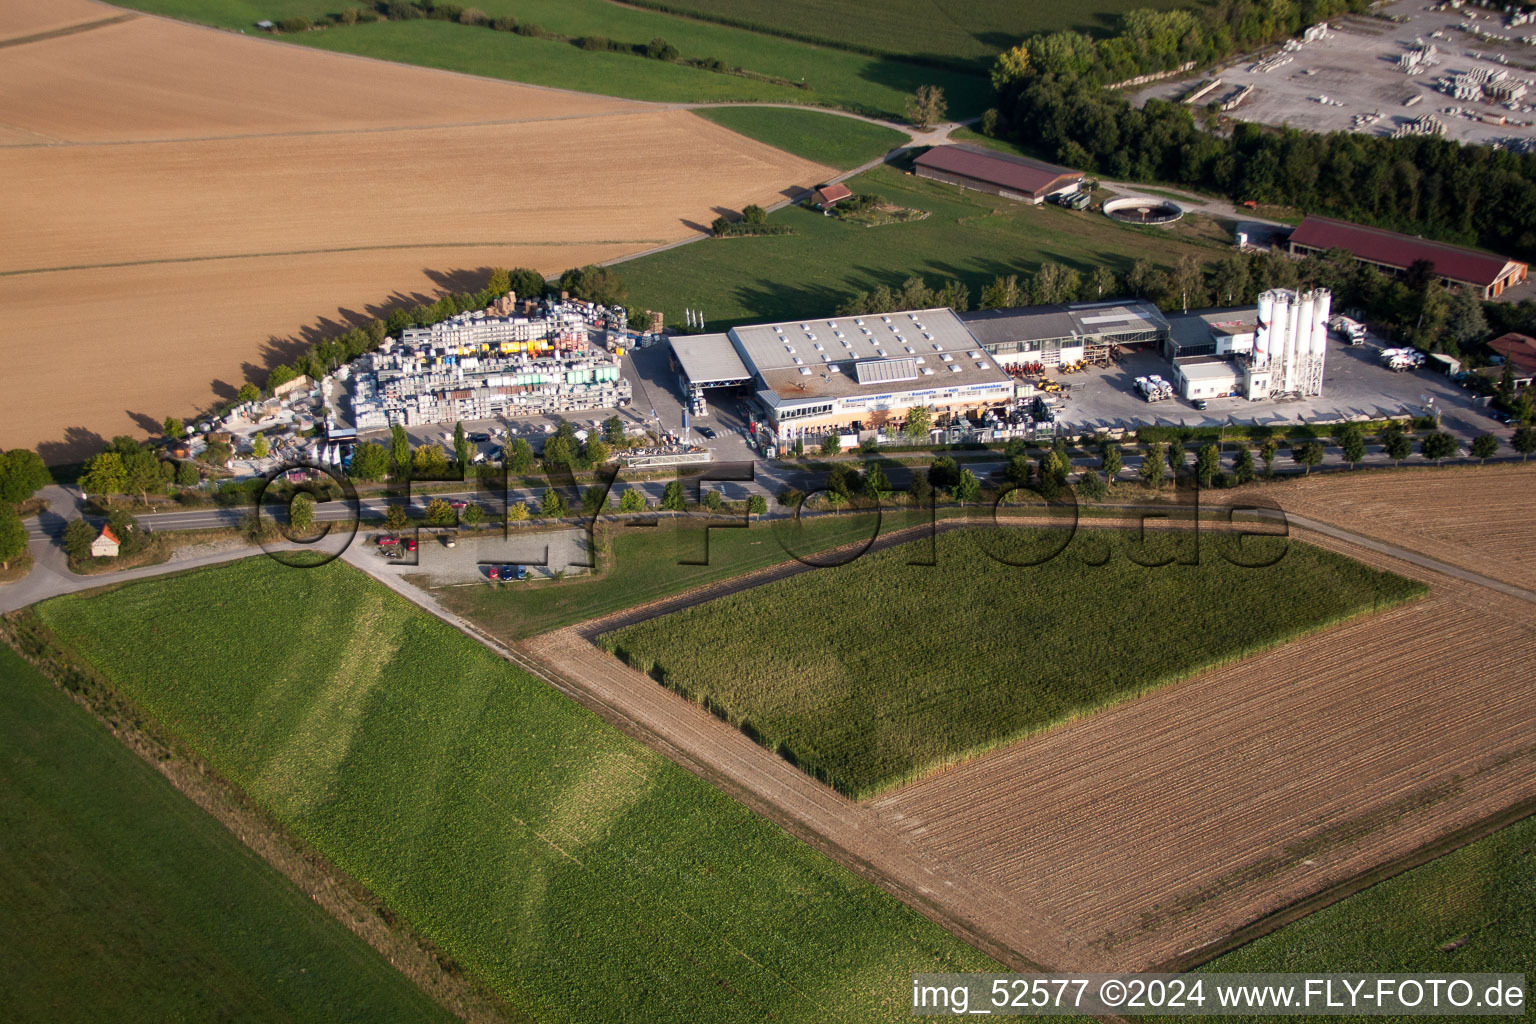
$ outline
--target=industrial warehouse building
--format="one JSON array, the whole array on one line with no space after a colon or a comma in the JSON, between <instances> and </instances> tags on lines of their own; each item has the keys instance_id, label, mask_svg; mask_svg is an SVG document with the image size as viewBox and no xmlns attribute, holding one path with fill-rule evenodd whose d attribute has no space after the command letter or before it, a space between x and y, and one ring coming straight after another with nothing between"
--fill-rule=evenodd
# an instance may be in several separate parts
<instances>
[{"instance_id":1,"label":"industrial warehouse building","mask_svg":"<svg viewBox=\"0 0 1536 1024\"><path fill-rule=\"evenodd\" d=\"M1470 286L1486 299L1496 298L1507 288L1525 281L1528 274L1527 264L1471 248L1430 241L1398 233L1309 214L1291 234L1288 245L1291 255L1302 256L1338 248L1347 251L1357 260L1399 277L1417 262L1428 263L1445 284Z\"/></svg>"},{"instance_id":2,"label":"industrial warehouse building","mask_svg":"<svg viewBox=\"0 0 1536 1024\"><path fill-rule=\"evenodd\" d=\"M900 425L912 407L929 407L937 415L961 413L1013 400L1014 384L952 310L941 308L737 327L724 334L671 338L672 353L696 402L707 388L739 385L748 380L780 443L842 431Z\"/></svg>"},{"instance_id":3,"label":"industrial warehouse building","mask_svg":"<svg viewBox=\"0 0 1536 1024\"><path fill-rule=\"evenodd\" d=\"M1007 198L1039 204L1052 194L1076 192L1084 180L1081 172L1031 159L961 144L934 146L915 159L914 170L917 175Z\"/></svg>"},{"instance_id":4,"label":"industrial warehouse building","mask_svg":"<svg viewBox=\"0 0 1536 1024\"><path fill-rule=\"evenodd\" d=\"M1107 359L1113 346L1131 348L1148 346L1165 347L1169 336L1169 322L1153 303L1140 300L1117 300L1108 302L1047 305L1000 310L986 310L960 314L960 319L987 351L1005 365L1038 364L1047 369L1080 362L1096 363Z\"/></svg>"}]
</instances>

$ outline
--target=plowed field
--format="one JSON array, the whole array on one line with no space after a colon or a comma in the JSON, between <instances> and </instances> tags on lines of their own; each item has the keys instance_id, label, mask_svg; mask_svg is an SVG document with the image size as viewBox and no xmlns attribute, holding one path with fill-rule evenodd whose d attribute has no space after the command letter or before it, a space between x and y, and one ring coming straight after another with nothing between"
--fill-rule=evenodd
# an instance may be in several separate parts
<instances>
[{"instance_id":1,"label":"plowed field","mask_svg":"<svg viewBox=\"0 0 1536 1024\"><path fill-rule=\"evenodd\" d=\"M1270 486L1253 490L1277 500L1286 511L1318 519L1523 587L1536 589L1536 544L1532 544L1532 511L1536 509L1536 466L1504 464L1487 466L1380 471L1302 478L1278 487Z\"/></svg>"},{"instance_id":2,"label":"plowed field","mask_svg":"<svg viewBox=\"0 0 1536 1024\"><path fill-rule=\"evenodd\" d=\"M985 876L1014 902L1031 903L1081 936L1058 965L1074 969L1146 967L1212 942L1249 921L1536 793L1536 689L1529 681L1536 645L1530 604L1340 546L1358 558L1432 581L1430 598L1330 630L1023 742L906 788L871 804L881 820L930 858Z\"/></svg>"},{"instance_id":3,"label":"plowed field","mask_svg":"<svg viewBox=\"0 0 1536 1024\"><path fill-rule=\"evenodd\" d=\"M526 265L549 273L685 238L725 209L777 201L785 191L826 177L826 169L742 137L686 112L341 56L144 16L6 48L0 67L0 176L12 184L0 204L0 303L10 316L3 342L15 402L0 423L0 447L38 444L55 461L90 453L94 437L138 430L168 414L184 415L212 403L212 380L235 386L289 356L318 329L447 290L478 288L488 267ZM0 26L27 20L23 0L0 0ZM83 22L121 12L85 3Z\"/></svg>"}]
</instances>

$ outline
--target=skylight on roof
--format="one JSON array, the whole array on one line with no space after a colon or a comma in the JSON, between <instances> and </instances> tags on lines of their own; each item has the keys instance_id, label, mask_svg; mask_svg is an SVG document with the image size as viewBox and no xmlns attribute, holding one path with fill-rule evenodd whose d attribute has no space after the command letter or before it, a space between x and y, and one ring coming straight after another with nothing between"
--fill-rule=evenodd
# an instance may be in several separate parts
<instances>
[{"instance_id":1,"label":"skylight on roof","mask_svg":"<svg viewBox=\"0 0 1536 1024\"><path fill-rule=\"evenodd\" d=\"M963 367L957 364L949 366L950 371L956 373L963 372Z\"/></svg>"}]
</instances>

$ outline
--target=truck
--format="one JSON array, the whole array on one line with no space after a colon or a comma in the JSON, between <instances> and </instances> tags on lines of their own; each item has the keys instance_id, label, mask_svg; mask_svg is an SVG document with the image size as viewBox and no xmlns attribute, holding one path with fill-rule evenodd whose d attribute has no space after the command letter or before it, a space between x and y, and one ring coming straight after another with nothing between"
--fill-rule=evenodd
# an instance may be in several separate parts
<instances>
[{"instance_id":1,"label":"truck","mask_svg":"<svg viewBox=\"0 0 1536 1024\"><path fill-rule=\"evenodd\" d=\"M1388 368L1396 372L1402 372L1407 370L1418 369L1424 365L1425 357L1423 352L1411 347L1383 348L1379 355L1380 361Z\"/></svg>"},{"instance_id":2,"label":"truck","mask_svg":"<svg viewBox=\"0 0 1536 1024\"><path fill-rule=\"evenodd\" d=\"M1365 325L1347 316L1338 315L1330 319L1329 326L1333 331L1345 339L1350 346L1358 346L1365 343L1367 333Z\"/></svg>"},{"instance_id":3,"label":"truck","mask_svg":"<svg viewBox=\"0 0 1536 1024\"><path fill-rule=\"evenodd\" d=\"M1136 390L1150 403L1171 399L1173 395L1173 389L1171 384L1156 374L1136 378L1135 383Z\"/></svg>"}]
</instances>

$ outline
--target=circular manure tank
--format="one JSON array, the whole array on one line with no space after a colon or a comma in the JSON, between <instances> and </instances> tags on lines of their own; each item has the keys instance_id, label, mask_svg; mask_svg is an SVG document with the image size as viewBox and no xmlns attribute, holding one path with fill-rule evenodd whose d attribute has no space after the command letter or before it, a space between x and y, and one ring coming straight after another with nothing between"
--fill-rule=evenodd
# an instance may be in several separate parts
<instances>
[{"instance_id":1,"label":"circular manure tank","mask_svg":"<svg viewBox=\"0 0 1536 1024\"><path fill-rule=\"evenodd\" d=\"M1142 196L1127 196L1106 201L1103 205L1103 212L1111 218L1125 223L1159 225L1171 223L1182 217L1184 213L1183 208L1171 200Z\"/></svg>"}]
</instances>

